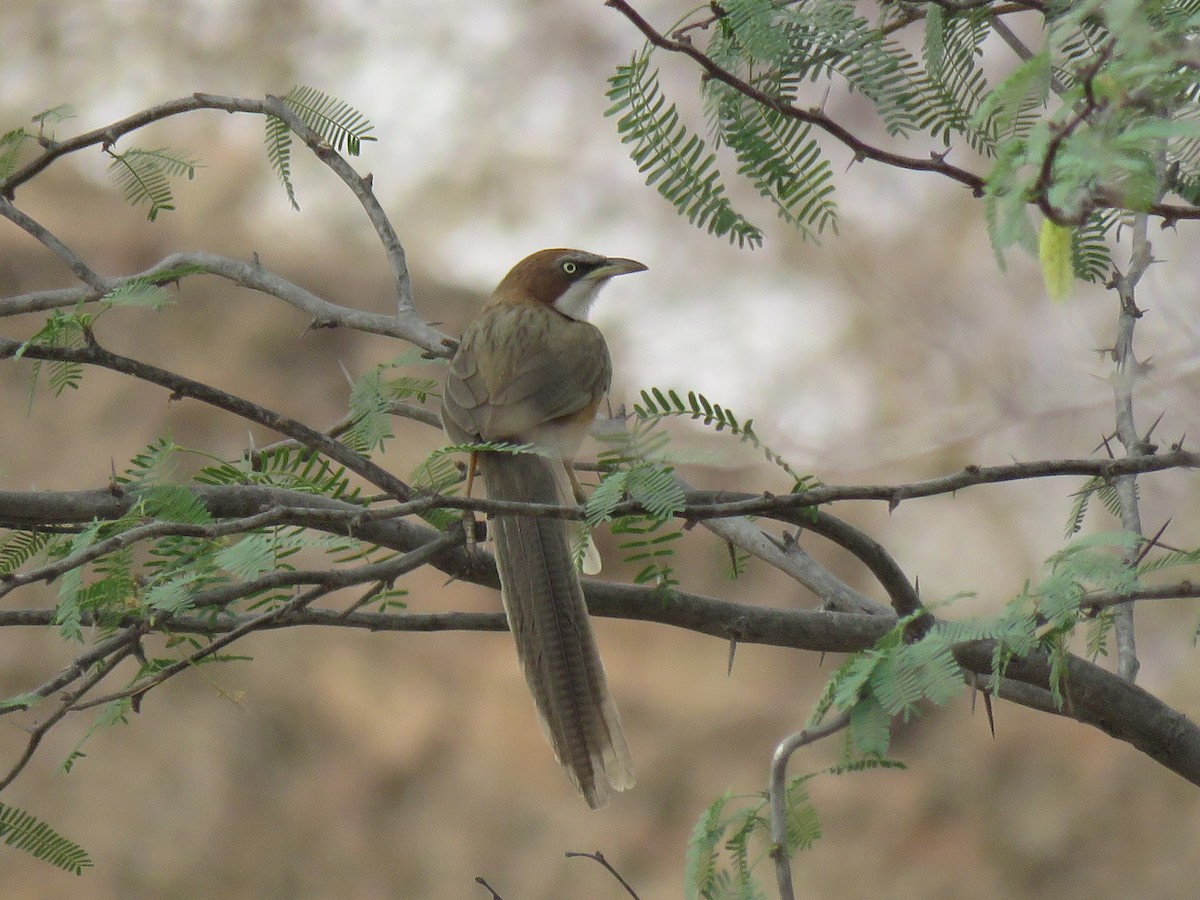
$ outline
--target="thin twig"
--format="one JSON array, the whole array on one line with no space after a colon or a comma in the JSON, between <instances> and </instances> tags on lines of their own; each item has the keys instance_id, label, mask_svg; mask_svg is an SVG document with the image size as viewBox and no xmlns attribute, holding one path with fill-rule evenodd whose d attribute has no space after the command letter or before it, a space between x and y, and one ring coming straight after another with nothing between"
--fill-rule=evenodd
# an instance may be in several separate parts
<instances>
[{"instance_id":1,"label":"thin twig","mask_svg":"<svg viewBox=\"0 0 1200 900\"><path fill-rule=\"evenodd\" d=\"M4 778L0 780L0 792L9 786L27 765L47 733L74 708L74 704L91 690L123 660L133 652L133 648L139 635L139 629L131 629L122 638L120 646L108 656L95 663L78 687L64 696L57 709L32 730L23 752Z\"/></svg>"},{"instance_id":2,"label":"thin twig","mask_svg":"<svg viewBox=\"0 0 1200 900\"><path fill-rule=\"evenodd\" d=\"M799 749L846 728L850 722L850 711L844 711L826 722L809 727L788 737L778 745L773 755L770 769L769 794L771 813L771 855L774 861L781 900L795 900L787 843L786 773L789 759Z\"/></svg>"},{"instance_id":3,"label":"thin twig","mask_svg":"<svg viewBox=\"0 0 1200 900\"><path fill-rule=\"evenodd\" d=\"M587 858L597 862L605 868L620 884L630 896L638 900L638 895L627 881L608 861L605 857L602 852L598 851L591 853L571 851L565 853L566 858Z\"/></svg>"}]
</instances>

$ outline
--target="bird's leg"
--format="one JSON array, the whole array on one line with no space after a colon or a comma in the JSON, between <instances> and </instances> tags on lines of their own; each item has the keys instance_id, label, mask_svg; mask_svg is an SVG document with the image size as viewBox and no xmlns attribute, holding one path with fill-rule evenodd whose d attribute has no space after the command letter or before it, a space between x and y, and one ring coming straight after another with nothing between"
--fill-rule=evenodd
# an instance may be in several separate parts
<instances>
[{"instance_id":1,"label":"bird's leg","mask_svg":"<svg viewBox=\"0 0 1200 900\"><path fill-rule=\"evenodd\" d=\"M473 554L476 542L476 522L473 509L463 509L462 514L462 520L465 537L465 548L468 554ZM478 451L470 451L464 497L470 499L478 464Z\"/></svg>"},{"instance_id":2,"label":"bird's leg","mask_svg":"<svg viewBox=\"0 0 1200 900\"><path fill-rule=\"evenodd\" d=\"M581 562L581 569L585 574L596 575L601 571L601 561L599 553L586 522L579 522L578 526L583 545L583 556ZM564 458L563 462L576 502L582 506L586 505L587 497L573 469L573 459Z\"/></svg>"},{"instance_id":3,"label":"bird's leg","mask_svg":"<svg viewBox=\"0 0 1200 900\"><path fill-rule=\"evenodd\" d=\"M587 500L587 495L584 491L573 469L574 459L563 458L563 463L569 479L576 502L580 505L585 505Z\"/></svg>"}]
</instances>

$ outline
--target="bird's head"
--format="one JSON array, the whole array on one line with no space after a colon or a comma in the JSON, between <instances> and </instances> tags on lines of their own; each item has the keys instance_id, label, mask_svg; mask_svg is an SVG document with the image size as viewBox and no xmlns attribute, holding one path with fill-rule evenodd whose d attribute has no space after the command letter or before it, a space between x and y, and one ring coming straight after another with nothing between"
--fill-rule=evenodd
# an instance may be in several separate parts
<instances>
[{"instance_id":1,"label":"bird's head","mask_svg":"<svg viewBox=\"0 0 1200 900\"><path fill-rule=\"evenodd\" d=\"M604 256L584 251L558 248L538 251L517 263L503 279L493 295L493 302L532 302L551 306L570 318L585 321L598 292L614 276L647 270L648 266L631 259Z\"/></svg>"}]
</instances>

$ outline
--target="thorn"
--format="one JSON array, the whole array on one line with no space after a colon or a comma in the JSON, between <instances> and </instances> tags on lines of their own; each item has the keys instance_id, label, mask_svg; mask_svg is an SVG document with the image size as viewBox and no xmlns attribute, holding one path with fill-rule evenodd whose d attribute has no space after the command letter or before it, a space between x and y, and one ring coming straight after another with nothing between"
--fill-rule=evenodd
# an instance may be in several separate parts
<instances>
[{"instance_id":1,"label":"thorn","mask_svg":"<svg viewBox=\"0 0 1200 900\"><path fill-rule=\"evenodd\" d=\"M1153 537L1146 541L1131 564L1131 568L1139 565L1148 553L1156 546L1161 546L1158 542L1171 522L1171 518L1168 518L1154 535Z\"/></svg>"},{"instance_id":2,"label":"thorn","mask_svg":"<svg viewBox=\"0 0 1200 900\"><path fill-rule=\"evenodd\" d=\"M338 365L348 383L353 387L355 380L343 362L339 358Z\"/></svg>"},{"instance_id":3,"label":"thorn","mask_svg":"<svg viewBox=\"0 0 1200 900\"><path fill-rule=\"evenodd\" d=\"M1103 447L1107 453L1110 460L1116 459L1110 443L1112 439L1116 437L1115 433L1102 437L1102 442L1093 449L1093 453L1097 451Z\"/></svg>"},{"instance_id":4,"label":"thorn","mask_svg":"<svg viewBox=\"0 0 1200 900\"><path fill-rule=\"evenodd\" d=\"M983 693L984 704L987 715L990 733L994 740L996 736L995 719L990 690L985 689L981 692Z\"/></svg>"},{"instance_id":5,"label":"thorn","mask_svg":"<svg viewBox=\"0 0 1200 900\"><path fill-rule=\"evenodd\" d=\"M1141 442L1148 447L1150 446L1150 439L1153 432L1160 423L1165 415L1165 410L1158 415L1158 416L1146 432Z\"/></svg>"},{"instance_id":6,"label":"thorn","mask_svg":"<svg viewBox=\"0 0 1200 900\"><path fill-rule=\"evenodd\" d=\"M738 636L735 632L730 634L727 666L727 677L731 677L736 652L738 645Z\"/></svg>"},{"instance_id":7,"label":"thorn","mask_svg":"<svg viewBox=\"0 0 1200 900\"><path fill-rule=\"evenodd\" d=\"M760 531L760 535L780 551L786 553L788 549L782 541L776 538L771 534L765 531Z\"/></svg>"}]
</instances>

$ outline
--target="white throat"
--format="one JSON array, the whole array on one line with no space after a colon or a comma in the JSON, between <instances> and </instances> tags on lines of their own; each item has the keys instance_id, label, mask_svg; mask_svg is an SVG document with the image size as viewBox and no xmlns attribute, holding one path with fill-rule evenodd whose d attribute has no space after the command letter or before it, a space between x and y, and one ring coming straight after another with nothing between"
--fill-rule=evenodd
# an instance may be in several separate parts
<instances>
[{"instance_id":1,"label":"white throat","mask_svg":"<svg viewBox=\"0 0 1200 900\"><path fill-rule=\"evenodd\" d=\"M608 279L594 280L585 278L571 284L563 294L555 301L554 305L557 310L570 318L579 321L587 321L590 310L600 290Z\"/></svg>"}]
</instances>

